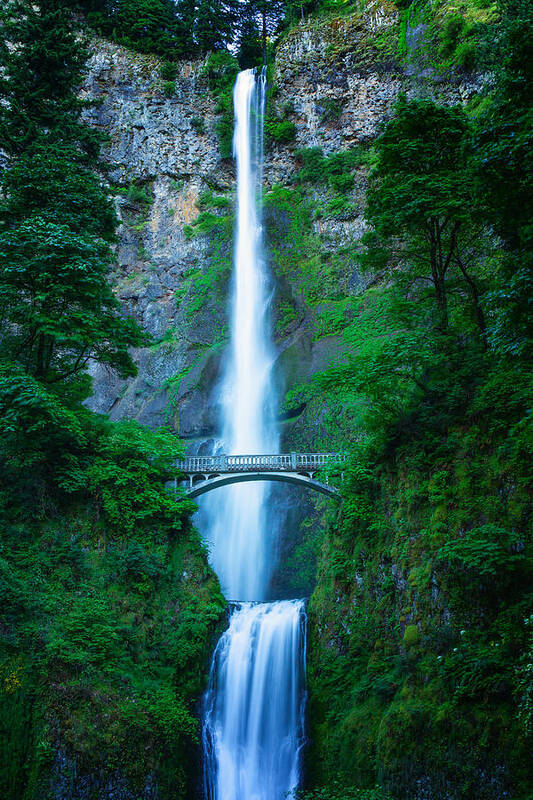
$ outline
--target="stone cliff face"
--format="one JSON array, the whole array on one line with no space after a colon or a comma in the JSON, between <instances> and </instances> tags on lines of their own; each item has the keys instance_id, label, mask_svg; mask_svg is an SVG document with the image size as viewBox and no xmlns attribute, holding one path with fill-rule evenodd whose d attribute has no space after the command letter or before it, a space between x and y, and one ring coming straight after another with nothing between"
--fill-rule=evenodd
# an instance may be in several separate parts
<instances>
[{"instance_id":1,"label":"stone cliff face","mask_svg":"<svg viewBox=\"0 0 533 800\"><path fill-rule=\"evenodd\" d=\"M184 304L177 301L187 273L208 258L208 242L201 238L186 239L183 228L198 215L197 201L201 192L212 186L228 188L232 180L232 166L220 162L214 129L214 100L209 94L201 63L181 64L172 96L166 98L159 75L160 63L155 59L133 53L98 39L94 44L84 95L96 103L87 113L87 120L110 135L104 153L111 182L117 192L117 209L121 223L117 268L111 279L125 310L135 316L151 336L153 344L134 353L140 371L137 378L127 382L119 381L103 368L95 369L92 407L114 419L130 416L150 425L173 424L185 435L200 434L214 427L204 403L197 400L198 389L190 392L185 385L179 393L181 424L176 421L171 382L185 370L190 370L189 384L195 387L210 365L209 347L212 343L214 322L204 315L196 316L192 325L185 321ZM200 129L194 127L196 120L203 120Z\"/></svg>"},{"instance_id":2,"label":"stone cliff face","mask_svg":"<svg viewBox=\"0 0 533 800\"><path fill-rule=\"evenodd\" d=\"M94 102L85 118L110 136L103 155L115 195L120 224L116 271L110 277L125 311L133 314L150 335L151 343L134 353L139 375L124 382L102 367L94 368L91 407L113 419L134 418L149 426L168 425L189 442L190 452L209 452L219 429L216 390L227 334L233 232L234 165L220 157L216 128L216 102L210 92L204 62L182 62L169 97L159 76L161 63L154 57L140 55L102 40L95 40L83 95ZM298 148L321 147L325 155L371 143L400 93L438 97L446 102L464 102L479 89L479 78L440 78L419 61L416 49L400 62L398 55L399 18L396 9L384 2L354 17L307 21L288 33L278 47L269 102L271 113L294 124L295 137L288 145L269 140L265 157L264 179L267 191L275 185L290 188L299 166ZM318 320L322 307L319 285L311 304L302 287L306 266L296 275L278 271L274 262L275 284L273 315L279 359L277 371L282 395L325 367L338 352L339 342ZM347 213L327 213L328 189L314 186L312 224L320 256L345 250L342 275L332 277L339 293L360 291L366 285L350 254L364 231L364 208L368 166L358 165ZM278 487L272 497L286 533L280 544L286 576L275 576L276 594L308 594L314 583L313 567L302 586L290 583L315 556L305 549L304 517L316 518L317 497ZM283 417L283 449L321 448L321 410L315 403L297 405ZM287 212L274 213L277 227L287 225ZM299 258L299 252L289 237L283 245Z\"/></svg>"},{"instance_id":3,"label":"stone cliff face","mask_svg":"<svg viewBox=\"0 0 533 800\"><path fill-rule=\"evenodd\" d=\"M191 234L187 227L198 217L202 193L212 191L233 201L234 169L231 161L220 159L216 133L215 101L209 91L203 62L181 63L171 96L166 96L159 74L160 62L152 57L135 54L109 42L95 40L84 90L85 97L96 102L86 113L87 120L110 135L103 153L116 194L121 223L117 270L110 278L126 311L133 313L153 339L150 345L135 352L140 374L134 379L121 382L102 368L95 369L92 407L114 419L130 416L150 425L170 424L183 438L203 439L217 434L217 410L211 394L219 373L220 356L227 336L227 304L231 233L215 244L211 232ZM373 139L400 92L445 96L450 103L468 99L479 88L477 80L443 82L400 64L389 46L399 27L396 9L381 3L361 16L304 23L288 34L278 48L274 70L275 104L295 124L295 140L288 145L272 144L267 151L264 175L267 186L289 184L297 169L294 153L300 147L322 147L326 154ZM303 306L299 292L292 287L298 319L277 337L285 386L304 380L328 361L335 349L334 338L315 341L314 311ZM314 223L316 231L329 249L357 240L364 230L363 213L367 169L357 169L350 218L319 218ZM286 426L287 447L292 440L290 424ZM352 287L361 285L354 268ZM197 287L204 282L203 296L199 299Z\"/></svg>"}]
</instances>

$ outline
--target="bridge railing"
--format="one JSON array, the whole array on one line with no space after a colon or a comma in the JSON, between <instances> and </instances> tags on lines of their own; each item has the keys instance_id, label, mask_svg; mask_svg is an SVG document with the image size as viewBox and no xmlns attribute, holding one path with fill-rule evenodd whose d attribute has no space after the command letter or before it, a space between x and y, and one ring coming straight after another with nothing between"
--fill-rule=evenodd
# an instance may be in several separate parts
<instances>
[{"instance_id":1,"label":"bridge railing","mask_svg":"<svg viewBox=\"0 0 533 800\"><path fill-rule=\"evenodd\" d=\"M283 454L239 455L190 456L176 463L176 467L186 474L197 473L223 473L257 471L279 471L294 472L299 470L313 472L330 465L341 464L347 457L341 453L293 453Z\"/></svg>"}]
</instances>

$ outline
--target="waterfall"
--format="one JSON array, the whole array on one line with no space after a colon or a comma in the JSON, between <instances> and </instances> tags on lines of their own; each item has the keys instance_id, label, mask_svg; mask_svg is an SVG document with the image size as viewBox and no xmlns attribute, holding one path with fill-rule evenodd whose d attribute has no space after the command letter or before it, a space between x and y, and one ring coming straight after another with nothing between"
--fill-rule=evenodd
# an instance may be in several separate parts
<instances>
[{"instance_id":1,"label":"waterfall","mask_svg":"<svg viewBox=\"0 0 533 800\"><path fill-rule=\"evenodd\" d=\"M283 800L298 786L303 732L305 649L305 613L303 601L255 602L266 600L274 563L275 527L268 518L269 483L256 481L217 489L201 503L212 564L224 590L232 602L229 626L215 649L205 698L203 731L205 792L207 800ZM234 148L237 170L237 217L231 315L231 341L224 379L220 388L223 412L223 434L220 448L230 454L279 453L279 433L275 419L276 397L272 372L275 356L270 334L269 311L270 294L263 252L260 209L263 152L263 124L266 93L266 74L264 68L258 76L253 69L238 74L234 89L235 132Z\"/></svg>"},{"instance_id":2,"label":"waterfall","mask_svg":"<svg viewBox=\"0 0 533 800\"><path fill-rule=\"evenodd\" d=\"M266 74L264 69L258 77L251 69L238 74L234 90L235 130L234 135L234 151L237 169L237 215L233 285L231 309L231 340L229 357L221 391L223 415L223 449L227 454L275 453L279 451L279 434L275 418L276 395L272 372L275 355L269 332L268 318L269 292L262 247L262 230L259 209L260 202L263 140L263 121L266 93ZM270 491L267 481L253 484L235 485L206 497L201 505L206 523L212 565L227 596L234 601L265 600L273 565L273 552L275 545L267 520L267 502Z\"/></svg>"},{"instance_id":3,"label":"waterfall","mask_svg":"<svg viewBox=\"0 0 533 800\"><path fill-rule=\"evenodd\" d=\"M209 688L206 694L206 713L203 732L203 739L206 767L206 788L208 800L284 800L286 793L297 786L299 777L299 758L303 736L305 641L305 620L302 601L281 601L273 604L243 604L233 610L229 628L219 641L212 662Z\"/></svg>"}]
</instances>

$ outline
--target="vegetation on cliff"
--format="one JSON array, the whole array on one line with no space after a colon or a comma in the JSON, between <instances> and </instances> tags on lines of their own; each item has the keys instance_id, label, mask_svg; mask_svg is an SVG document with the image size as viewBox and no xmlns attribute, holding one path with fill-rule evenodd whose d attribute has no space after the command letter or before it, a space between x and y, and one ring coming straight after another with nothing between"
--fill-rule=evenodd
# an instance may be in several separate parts
<instances>
[{"instance_id":1,"label":"vegetation on cliff","mask_svg":"<svg viewBox=\"0 0 533 800\"><path fill-rule=\"evenodd\" d=\"M413 800L530 798L533 781L530 759L533 733L533 650L530 451L531 447L532 121L530 93L533 50L531 7L526 0L454 3L395 3L399 22L385 38L369 34L369 52L398 63L413 57L413 29L425 29L420 63L447 75L488 63L495 72L484 94L464 109L402 97L378 141L331 154L314 147L297 150L294 181L265 193L265 221L278 294L277 335L285 337L304 307L313 309L317 338L339 334L343 351L337 361L287 403L316 409L315 445L351 451L338 515L327 512L325 538L302 546L301 583L310 581L309 551L318 550L318 582L310 602L308 798L315 800ZM210 89L218 98L220 153L229 157L232 128L231 90L239 61L224 48L236 33L229 4L128 0L123 3L12 0L1 13L0 136L5 160L0 201L0 689L1 797L40 797L59 786L76 797L111 789L148 796L155 785L162 797L192 795L198 738L197 704L223 599L189 519L194 507L183 495L165 491L181 449L174 436L126 422L111 424L82 405L90 391L89 365L101 363L126 378L135 372L130 349L146 341L137 324L123 316L106 279L116 239L116 220L98 156L102 136L82 123L79 90L86 54L70 12L81 7L98 30L133 48L162 55L170 92L177 59L215 50L204 65ZM184 287L192 316L213 293L222 308L233 225L226 196L208 191L199 198L199 215L184 234L211 236L211 267L191 273ZM319 233L320 220L349 224L359 210L352 188L369 172L364 245L327 249ZM313 12L317 23L360 11L359 3L328 1L277 5L269 32ZM261 61L263 3L255 2L240 19L240 64ZM276 108L274 96L267 127L272 147L292 143L291 107ZM343 108L325 104L323 122L339 119ZM344 51L331 48L330 67Z\"/></svg>"},{"instance_id":2,"label":"vegetation on cliff","mask_svg":"<svg viewBox=\"0 0 533 800\"><path fill-rule=\"evenodd\" d=\"M91 389L87 366L97 361L125 377L136 373L129 349L146 339L135 322L123 316L107 279L116 227L113 205L97 168L101 136L80 121L83 104L77 95L86 55L69 11L59 2L23 4L14 0L1 11L0 134L5 157L0 204L0 702L0 793L4 798L49 796L62 790L75 795L98 792L105 783L138 793L151 781L163 791L185 791L193 776L198 733L195 705L202 688L214 627L225 606L190 519L195 506L181 494L168 492L164 485L176 477L175 462L182 450L175 437L128 422L113 425L82 406Z\"/></svg>"},{"instance_id":3,"label":"vegetation on cliff","mask_svg":"<svg viewBox=\"0 0 533 800\"><path fill-rule=\"evenodd\" d=\"M358 262L374 276L374 285L356 300L342 306L334 324L343 328L345 351L339 361L315 380L323 398L326 392L332 412L331 428L354 441L342 506L325 539L320 560L318 585L309 604L312 630L309 678L313 743L308 763L313 782L328 787L337 779L339 799L353 786L371 787L378 781L397 798L527 798L531 791L531 577L531 344L531 164L527 146L533 134L530 99L525 93L532 62L531 11L524 3L504 4L503 34L499 42L501 69L481 112L473 116L426 101L401 101L375 145L366 212L369 229Z\"/></svg>"}]
</instances>

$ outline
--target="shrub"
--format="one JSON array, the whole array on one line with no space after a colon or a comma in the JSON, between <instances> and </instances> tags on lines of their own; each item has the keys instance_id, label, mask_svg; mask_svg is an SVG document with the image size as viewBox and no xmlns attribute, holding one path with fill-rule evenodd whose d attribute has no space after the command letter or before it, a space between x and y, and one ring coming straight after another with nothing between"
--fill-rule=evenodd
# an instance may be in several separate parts
<instances>
[{"instance_id":1,"label":"shrub","mask_svg":"<svg viewBox=\"0 0 533 800\"><path fill-rule=\"evenodd\" d=\"M153 203L153 199L151 195L150 190L147 186L140 186L136 184L132 184L126 189L119 189L119 194L123 194L128 202L134 204L142 204L149 205Z\"/></svg>"},{"instance_id":2,"label":"shrub","mask_svg":"<svg viewBox=\"0 0 533 800\"><path fill-rule=\"evenodd\" d=\"M501 577L519 568L524 561L524 554L516 551L517 547L513 537L508 531L494 524L487 524L469 530L459 539L449 542L441 548L438 554L440 559L457 568L485 579Z\"/></svg>"},{"instance_id":3,"label":"shrub","mask_svg":"<svg viewBox=\"0 0 533 800\"><path fill-rule=\"evenodd\" d=\"M314 147L312 148L304 148L297 150L295 154L296 158L302 165L297 175L297 182L320 183L324 177L324 168L325 160L321 147Z\"/></svg>"},{"instance_id":4,"label":"shrub","mask_svg":"<svg viewBox=\"0 0 533 800\"><path fill-rule=\"evenodd\" d=\"M171 97L175 92L175 82L171 81L165 81L163 84L163 90L166 97Z\"/></svg>"},{"instance_id":5,"label":"shrub","mask_svg":"<svg viewBox=\"0 0 533 800\"><path fill-rule=\"evenodd\" d=\"M160 69L160 74L161 78L165 81L174 81L176 77L177 73L177 65L169 61L165 61L162 65Z\"/></svg>"},{"instance_id":6,"label":"shrub","mask_svg":"<svg viewBox=\"0 0 533 800\"><path fill-rule=\"evenodd\" d=\"M203 72L207 77L210 89L217 100L216 113L220 115L215 128L218 137L220 154L223 159L231 157L232 151L233 129L233 111L232 92L235 79L239 71L238 61L227 50L210 54Z\"/></svg>"},{"instance_id":7,"label":"shrub","mask_svg":"<svg viewBox=\"0 0 533 800\"><path fill-rule=\"evenodd\" d=\"M296 153L297 159L303 164L296 177L296 181L317 184L328 182L332 190L341 194L346 194L353 188L354 182L353 171L358 161L358 155L354 150L341 151L325 157L320 147L300 149Z\"/></svg>"},{"instance_id":8,"label":"shrub","mask_svg":"<svg viewBox=\"0 0 533 800\"><path fill-rule=\"evenodd\" d=\"M329 183L332 189L337 192L344 194L352 190L354 183L354 176L350 173L343 173L341 174L334 174L330 176Z\"/></svg>"},{"instance_id":9,"label":"shrub","mask_svg":"<svg viewBox=\"0 0 533 800\"><path fill-rule=\"evenodd\" d=\"M404 631L403 640L404 645L409 648L418 644L420 640L420 634L417 626L413 624L407 626Z\"/></svg>"},{"instance_id":10,"label":"shrub","mask_svg":"<svg viewBox=\"0 0 533 800\"><path fill-rule=\"evenodd\" d=\"M460 43L455 51L454 62L460 67L467 70L471 70L475 67L477 51L475 41L469 40Z\"/></svg>"},{"instance_id":11,"label":"shrub","mask_svg":"<svg viewBox=\"0 0 533 800\"><path fill-rule=\"evenodd\" d=\"M265 132L268 137L279 144L287 144L294 140L296 133L296 126L292 121L284 119L275 119L275 120L265 122Z\"/></svg>"},{"instance_id":12,"label":"shrub","mask_svg":"<svg viewBox=\"0 0 533 800\"><path fill-rule=\"evenodd\" d=\"M322 122L331 122L338 121L342 115L343 107L336 99L331 98L327 98L321 102L322 109L321 116Z\"/></svg>"},{"instance_id":13,"label":"shrub","mask_svg":"<svg viewBox=\"0 0 533 800\"><path fill-rule=\"evenodd\" d=\"M457 47L458 41L464 27L464 18L459 12L446 17L443 28L440 34L440 55L443 57L451 57Z\"/></svg>"},{"instance_id":14,"label":"shrub","mask_svg":"<svg viewBox=\"0 0 533 800\"><path fill-rule=\"evenodd\" d=\"M206 129L205 121L201 118L197 117L193 117L191 120L191 127L199 134L205 133Z\"/></svg>"}]
</instances>

